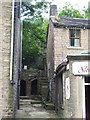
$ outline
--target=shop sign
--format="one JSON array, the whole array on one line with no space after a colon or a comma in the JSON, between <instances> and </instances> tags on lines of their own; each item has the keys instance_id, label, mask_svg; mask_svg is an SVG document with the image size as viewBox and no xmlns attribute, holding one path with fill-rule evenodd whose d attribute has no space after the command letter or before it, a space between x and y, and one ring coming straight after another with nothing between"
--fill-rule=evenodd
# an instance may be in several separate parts
<instances>
[{"instance_id":1,"label":"shop sign","mask_svg":"<svg viewBox=\"0 0 90 120\"><path fill-rule=\"evenodd\" d=\"M88 62L74 62L72 65L72 71L74 75L90 75L90 62L86 61Z\"/></svg>"}]
</instances>

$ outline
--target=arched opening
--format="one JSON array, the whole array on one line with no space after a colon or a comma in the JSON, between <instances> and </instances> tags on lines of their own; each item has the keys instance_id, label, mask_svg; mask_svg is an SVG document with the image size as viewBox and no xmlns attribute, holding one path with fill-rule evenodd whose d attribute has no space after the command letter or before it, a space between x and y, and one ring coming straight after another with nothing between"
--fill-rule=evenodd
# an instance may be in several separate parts
<instances>
[{"instance_id":1,"label":"arched opening","mask_svg":"<svg viewBox=\"0 0 90 120\"><path fill-rule=\"evenodd\" d=\"M36 79L32 81L31 82L31 95L37 95L37 79Z\"/></svg>"},{"instance_id":2,"label":"arched opening","mask_svg":"<svg viewBox=\"0 0 90 120\"><path fill-rule=\"evenodd\" d=\"M25 80L21 80L20 83L20 96L26 96L26 81Z\"/></svg>"}]
</instances>

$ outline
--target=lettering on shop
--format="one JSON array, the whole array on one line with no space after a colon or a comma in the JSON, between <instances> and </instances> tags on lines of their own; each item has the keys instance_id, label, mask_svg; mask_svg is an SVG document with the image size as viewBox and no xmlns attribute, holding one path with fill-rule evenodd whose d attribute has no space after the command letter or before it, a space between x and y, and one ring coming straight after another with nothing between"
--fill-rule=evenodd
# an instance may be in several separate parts
<instances>
[{"instance_id":1,"label":"lettering on shop","mask_svg":"<svg viewBox=\"0 0 90 120\"><path fill-rule=\"evenodd\" d=\"M87 67L89 66L81 66L81 67L78 71L78 73L86 73L90 72L90 68Z\"/></svg>"},{"instance_id":2,"label":"lettering on shop","mask_svg":"<svg viewBox=\"0 0 90 120\"><path fill-rule=\"evenodd\" d=\"M74 62L72 65L72 71L74 75L90 75L90 62Z\"/></svg>"}]
</instances>

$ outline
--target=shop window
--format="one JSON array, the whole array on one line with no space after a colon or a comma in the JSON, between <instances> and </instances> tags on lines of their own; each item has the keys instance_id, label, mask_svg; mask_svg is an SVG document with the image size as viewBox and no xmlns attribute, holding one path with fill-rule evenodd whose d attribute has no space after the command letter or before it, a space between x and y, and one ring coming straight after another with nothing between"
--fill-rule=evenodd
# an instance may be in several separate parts
<instances>
[{"instance_id":1,"label":"shop window","mask_svg":"<svg viewBox=\"0 0 90 120\"><path fill-rule=\"evenodd\" d=\"M75 47L80 47L80 30L78 29L71 29L69 30L70 32L70 46Z\"/></svg>"},{"instance_id":2,"label":"shop window","mask_svg":"<svg viewBox=\"0 0 90 120\"><path fill-rule=\"evenodd\" d=\"M90 75L89 77L85 77L85 83L90 83Z\"/></svg>"}]
</instances>

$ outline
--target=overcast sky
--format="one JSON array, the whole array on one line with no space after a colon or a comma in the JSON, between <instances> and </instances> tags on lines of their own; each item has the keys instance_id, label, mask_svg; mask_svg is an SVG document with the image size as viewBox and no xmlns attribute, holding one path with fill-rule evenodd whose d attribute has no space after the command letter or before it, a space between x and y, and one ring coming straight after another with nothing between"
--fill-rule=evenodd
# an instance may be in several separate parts
<instances>
[{"instance_id":1,"label":"overcast sky","mask_svg":"<svg viewBox=\"0 0 90 120\"><path fill-rule=\"evenodd\" d=\"M72 6L73 4L73 7L80 10L80 11L83 10L84 6L87 8L88 8L88 3L90 0L46 0L46 1L51 2L53 1L53 4L56 4L58 8L58 10L64 6L66 2L71 4Z\"/></svg>"},{"instance_id":2,"label":"overcast sky","mask_svg":"<svg viewBox=\"0 0 90 120\"><path fill-rule=\"evenodd\" d=\"M58 7L58 8L64 6L65 2L67 2L71 4L80 9L81 9L85 6L86 7L88 7L88 3L90 0L46 0L49 1L54 1L54 3L56 3Z\"/></svg>"}]
</instances>

